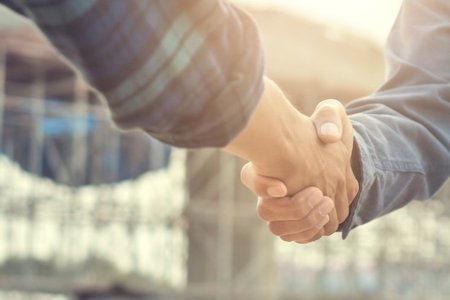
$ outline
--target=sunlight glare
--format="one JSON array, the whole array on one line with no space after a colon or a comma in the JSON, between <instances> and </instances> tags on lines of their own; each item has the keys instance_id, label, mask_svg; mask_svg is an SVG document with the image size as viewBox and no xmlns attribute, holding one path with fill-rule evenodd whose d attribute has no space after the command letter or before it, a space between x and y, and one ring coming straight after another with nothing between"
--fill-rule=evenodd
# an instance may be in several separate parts
<instances>
[{"instance_id":1,"label":"sunlight glare","mask_svg":"<svg viewBox=\"0 0 450 300\"><path fill-rule=\"evenodd\" d=\"M234 2L254 7L269 8L274 8L289 12L303 15L316 21L328 24L329 26L338 25L349 27L355 32L366 36L372 39L379 44L383 44L392 26L401 4L402 0L319 0L234 0Z\"/></svg>"}]
</instances>

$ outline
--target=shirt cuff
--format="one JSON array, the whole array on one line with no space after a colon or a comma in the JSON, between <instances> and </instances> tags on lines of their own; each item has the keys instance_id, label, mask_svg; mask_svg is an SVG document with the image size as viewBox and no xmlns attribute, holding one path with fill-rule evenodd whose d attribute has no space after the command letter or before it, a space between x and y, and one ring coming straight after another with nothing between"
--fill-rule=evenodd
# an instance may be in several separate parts
<instances>
[{"instance_id":1,"label":"shirt cuff","mask_svg":"<svg viewBox=\"0 0 450 300\"><path fill-rule=\"evenodd\" d=\"M363 220L361 216L362 208L367 200L369 199L368 192L370 183L373 179L375 173L375 169L373 161L373 156L371 153L369 146L364 138L365 126L355 120L352 120L354 131L354 143L351 161L353 171L359 183L359 190L355 198L350 207L349 215L345 221L341 223L338 230L342 232L342 238L345 239L348 237L350 231L358 226L363 224Z\"/></svg>"}]
</instances>

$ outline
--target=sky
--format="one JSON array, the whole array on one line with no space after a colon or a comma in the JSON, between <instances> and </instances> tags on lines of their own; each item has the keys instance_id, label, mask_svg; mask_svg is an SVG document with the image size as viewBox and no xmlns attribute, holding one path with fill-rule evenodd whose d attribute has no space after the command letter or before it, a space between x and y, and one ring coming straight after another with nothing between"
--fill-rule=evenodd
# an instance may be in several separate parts
<instances>
[{"instance_id":1,"label":"sky","mask_svg":"<svg viewBox=\"0 0 450 300\"><path fill-rule=\"evenodd\" d=\"M349 27L358 34L362 34L372 39L380 45L384 44L386 38L398 12L399 8L401 4L401 0L234 0L234 2L255 6L264 7L272 7L287 11L304 15L314 20L327 23L331 26L335 24L342 26Z\"/></svg>"}]
</instances>

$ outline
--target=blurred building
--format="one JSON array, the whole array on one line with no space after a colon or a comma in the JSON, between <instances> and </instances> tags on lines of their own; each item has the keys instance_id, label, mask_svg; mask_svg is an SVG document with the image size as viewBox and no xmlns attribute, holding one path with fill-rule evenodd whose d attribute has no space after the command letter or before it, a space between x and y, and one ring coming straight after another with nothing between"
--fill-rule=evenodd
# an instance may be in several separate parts
<instances>
[{"instance_id":1,"label":"blurred building","mask_svg":"<svg viewBox=\"0 0 450 300\"><path fill-rule=\"evenodd\" d=\"M173 151L141 134L119 134L111 125L104 108L99 105L97 97L28 24L0 10L0 172L0 299L170 299L203 300L224 299L447 299L450 292L449 223L450 210L448 186L431 202L412 204L399 212L356 230L345 242L337 235L306 246L276 242L254 212L255 198L240 186L237 174L243 162L212 150L191 152ZM345 102L372 92L383 79L383 63L381 51L369 42L350 34L277 12L254 11L267 50L268 74L283 87L288 96L303 113L310 113L318 101L333 97Z\"/></svg>"}]
</instances>

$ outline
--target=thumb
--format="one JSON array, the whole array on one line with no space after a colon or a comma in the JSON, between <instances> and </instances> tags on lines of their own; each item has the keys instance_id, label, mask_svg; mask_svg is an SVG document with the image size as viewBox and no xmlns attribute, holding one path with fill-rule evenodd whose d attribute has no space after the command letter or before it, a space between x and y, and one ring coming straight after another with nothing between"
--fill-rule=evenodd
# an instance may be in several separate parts
<instances>
[{"instance_id":1,"label":"thumb","mask_svg":"<svg viewBox=\"0 0 450 300\"><path fill-rule=\"evenodd\" d=\"M317 134L321 141L325 143L334 143L340 141L342 137L343 119L346 115L344 106L337 100L333 99L329 99L320 102L317 106L311 118L316 128Z\"/></svg>"},{"instance_id":2,"label":"thumb","mask_svg":"<svg viewBox=\"0 0 450 300\"><path fill-rule=\"evenodd\" d=\"M287 195L287 188L284 183L279 180L269 177L264 176L257 174L251 162L249 162L242 167L241 172L241 181L247 188L260 197L275 197L273 198L283 197Z\"/></svg>"}]
</instances>

